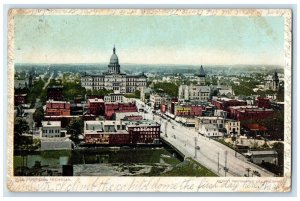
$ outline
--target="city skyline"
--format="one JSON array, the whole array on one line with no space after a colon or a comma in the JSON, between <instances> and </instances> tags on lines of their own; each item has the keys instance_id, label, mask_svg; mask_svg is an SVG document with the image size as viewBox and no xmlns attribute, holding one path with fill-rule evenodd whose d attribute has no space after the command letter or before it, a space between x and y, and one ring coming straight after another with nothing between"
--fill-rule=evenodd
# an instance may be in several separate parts
<instances>
[{"instance_id":1,"label":"city skyline","mask_svg":"<svg viewBox=\"0 0 300 201\"><path fill-rule=\"evenodd\" d=\"M211 16L207 17L201 16L15 16L15 63L107 63L109 59L114 45L116 45L117 53L121 65L126 63L139 64L155 64L218 65L241 64L284 65L284 22L283 17L223 17Z\"/></svg>"}]
</instances>

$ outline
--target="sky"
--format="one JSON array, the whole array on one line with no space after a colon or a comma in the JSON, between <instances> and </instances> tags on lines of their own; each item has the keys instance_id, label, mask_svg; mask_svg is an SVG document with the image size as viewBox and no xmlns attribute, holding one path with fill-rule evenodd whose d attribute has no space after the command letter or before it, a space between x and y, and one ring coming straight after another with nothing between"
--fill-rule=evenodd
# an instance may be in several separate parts
<instances>
[{"instance_id":1,"label":"sky","mask_svg":"<svg viewBox=\"0 0 300 201\"><path fill-rule=\"evenodd\" d=\"M129 63L142 64L180 64L197 65L204 64L215 65L255 64L269 65L284 65L284 18L279 16L259 17L232 17L210 16L74 16L20 16L15 16L15 63L108 63L115 44L120 65Z\"/></svg>"}]
</instances>

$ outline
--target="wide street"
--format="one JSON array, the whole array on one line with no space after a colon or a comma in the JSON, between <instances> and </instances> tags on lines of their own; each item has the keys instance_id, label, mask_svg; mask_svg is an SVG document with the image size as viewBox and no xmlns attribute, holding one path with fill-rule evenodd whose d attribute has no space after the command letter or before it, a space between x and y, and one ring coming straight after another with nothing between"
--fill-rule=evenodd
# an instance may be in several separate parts
<instances>
[{"instance_id":1,"label":"wide street","mask_svg":"<svg viewBox=\"0 0 300 201\"><path fill-rule=\"evenodd\" d=\"M148 107L148 113L144 114L144 118L156 121L156 122L161 124L161 137L170 143L183 153L185 157L189 157L193 158L201 164L212 171L216 174L220 176L242 176L248 175L247 169L251 168L250 169L249 176L252 176L253 171L256 171L260 173L261 177L269 177L274 176L274 174L265 170L262 168L248 161L244 156L238 153L235 157L235 151L232 149L224 145L213 140L198 134L194 128L189 128L182 125L173 120L169 119L165 119L158 115L152 113ZM144 104L138 100L137 101L138 108L139 107ZM195 149L195 147L199 146L199 149ZM225 167L226 167L228 171L224 171Z\"/></svg>"}]
</instances>

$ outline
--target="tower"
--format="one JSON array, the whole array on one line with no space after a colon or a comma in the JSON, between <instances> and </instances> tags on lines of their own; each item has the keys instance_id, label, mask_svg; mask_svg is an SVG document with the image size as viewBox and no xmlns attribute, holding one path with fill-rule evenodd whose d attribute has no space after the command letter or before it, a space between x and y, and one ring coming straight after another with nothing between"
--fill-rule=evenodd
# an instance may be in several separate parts
<instances>
[{"instance_id":1,"label":"tower","mask_svg":"<svg viewBox=\"0 0 300 201\"><path fill-rule=\"evenodd\" d=\"M194 75L197 77L197 85L199 85L204 86L205 84L205 80L206 74L204 70L202 64L201 66L198 74Z\"/></svg>"},{"instance_id":2,"label":"tower","mask_svg":"<svg viewBox=\"0 0 300 201\"><path fill-rule=\"evenodd\" d=\"M272 86L271 86L273 91L277 91L279 88L279 80L278 73L275 71L274 75L272 77Z\"/></svg>"},{"instance_id":3,"label":"tower","mask_svg":"<svg viewBox=\"0 0 300 201\"><path fill-rule=\"evenodd\" d=\"M110 59L110 62L108 66L108 73L111 74L120 74L120 67L118 57L116 54L116 49L114 45L113 52L113 53Z\"/></svg>"}]
</instances>

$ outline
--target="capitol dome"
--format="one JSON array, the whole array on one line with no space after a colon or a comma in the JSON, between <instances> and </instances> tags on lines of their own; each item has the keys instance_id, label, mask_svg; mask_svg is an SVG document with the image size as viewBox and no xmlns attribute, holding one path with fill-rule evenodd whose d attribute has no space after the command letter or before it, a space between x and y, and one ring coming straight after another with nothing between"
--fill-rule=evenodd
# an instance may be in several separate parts
<instances>
[{"instance_id":1,"label":"capitol dome","mask_svg":"<svg viewBox=\"0 0 300 201\"><path fill-rule=\"evenodd\" d=\"M119 64L118 57L115 52L116 48L115 50L115 46L113 49L113 53L110 59L110 64Z\"/></svg>"}]
</instances>

